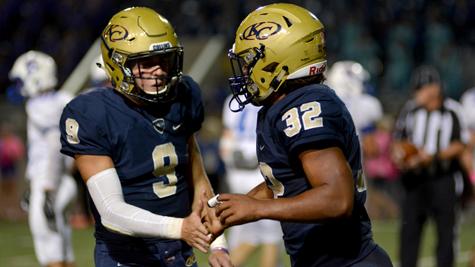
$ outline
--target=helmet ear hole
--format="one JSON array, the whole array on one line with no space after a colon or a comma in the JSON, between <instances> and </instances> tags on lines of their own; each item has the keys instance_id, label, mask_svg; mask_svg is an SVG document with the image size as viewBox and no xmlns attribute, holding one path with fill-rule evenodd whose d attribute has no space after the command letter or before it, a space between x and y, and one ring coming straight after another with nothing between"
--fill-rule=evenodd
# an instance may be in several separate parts
<instances>
[{"instance_id":1,"label":"helmet ear hole","mask_svg":"<svg viewBox=\"0 0 475 267\"><path fill-rule=\"evenodd\" d=\"M288 17L284 16L283 17L283 18L286 23L288 27L291 27L293 24Z\"/></svg>"},{"instance_id":2,"label":"helmet ear hole","mask_svg":"<svg viewBox=\"0 0 475 267\"><path fill-rule=\"evenodd\" d=\"M273 73L278 65L278 63L277 62L273 62L269 64L263 68L263 71L271 73Z\"/></svg>"}]
</instances>

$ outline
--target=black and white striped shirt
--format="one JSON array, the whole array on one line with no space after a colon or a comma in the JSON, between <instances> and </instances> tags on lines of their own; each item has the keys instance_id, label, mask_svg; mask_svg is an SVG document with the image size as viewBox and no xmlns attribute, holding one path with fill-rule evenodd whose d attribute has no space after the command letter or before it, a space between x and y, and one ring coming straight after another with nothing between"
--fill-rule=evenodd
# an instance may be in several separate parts
<instances>
[{"instance_id":1,"label":"black and white striped shirt","mask_svg":"<svg viewBox=\"0 0 475 267\"><path fill-rule=\"evenodd\" d=\"M459 141L466 144L468 137L468 132L461 118L462 113L462 108L460 104L454 100L447 98L443 101L442 107L433 111L428 111L422 107L416 105L413 100L408 101L398 117L395 128L395 140L407 140L430 155L437 155L438 152L444 150L454 141ZM454 171L455 166L453 161L446 161L436 160L430 167L429 174L439 174Z\"/></svg>"}]
</instances>

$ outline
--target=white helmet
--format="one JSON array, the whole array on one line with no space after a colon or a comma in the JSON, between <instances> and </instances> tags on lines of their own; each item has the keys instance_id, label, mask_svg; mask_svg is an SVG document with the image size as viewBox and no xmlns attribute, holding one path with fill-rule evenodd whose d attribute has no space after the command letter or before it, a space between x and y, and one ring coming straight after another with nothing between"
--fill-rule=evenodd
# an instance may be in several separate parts
<instances>
[{"instance_id":1,"label":"white helmet","mask_svg":"<svg viewBox=\"0 0 475 267\"><path fill-rule=\"evenodd\" d=\"M370 79L370 74L364 69L362 65L356 62L352 61L339 61L334 63L327 73L327 78L326 82L328 86L334 90L338 96L343 97L349 97L362 94L364 90L364 84Z\"/></svg>"},{"instance_id":2,"label":"white helmet","mask_svg":"<svg viewBox=\"0 0 475 267\"><path fill-rule=\"evenodd\" d=\"M91 65L89 74L91 83L94 85L98 85L104 83L109 80L109 76L104 68L104 63L102 57L102 55L98 55L95 59Z\"/></svg>"},{"instance_id":3,"label":"white helmet","mask_svg":"<svg viewBox=\"0 0 475 267\"><path fill-rule=\"evenodd\" d=\"M17 58L9 74L10 80L17 80L21 81L20 92L24 97L33 97L45 91L53 89L57 84L56 63L52 57L42 52L31 50Z\"/></svg>"}]
</instances>

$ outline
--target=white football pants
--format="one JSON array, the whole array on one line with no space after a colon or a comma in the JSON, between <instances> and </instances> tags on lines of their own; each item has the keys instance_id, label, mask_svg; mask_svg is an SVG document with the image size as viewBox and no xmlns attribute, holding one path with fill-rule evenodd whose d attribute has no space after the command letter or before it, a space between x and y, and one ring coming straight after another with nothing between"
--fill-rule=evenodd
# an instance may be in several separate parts
<instances>
[{"instance_id":1,"label":"white football pants","mask_svg":"<svg viewBox=\"0 0 475 267\"><path fill-rule=\"evenodd\" d=\"M30 186L29 217L29 224L33 239L36 256L41 265L45 266L50 263L57 262L74 262L74 257L71 238L71 228L66 216L66 210L69 204L75 197L77 193L77 187L73 178L69 175L63 175L55 197L53 205L55 216L54 220L49 222L44 211L44 207L46 199L46 195L42 187L32 179Z\"/></svg>"}]
</instances>

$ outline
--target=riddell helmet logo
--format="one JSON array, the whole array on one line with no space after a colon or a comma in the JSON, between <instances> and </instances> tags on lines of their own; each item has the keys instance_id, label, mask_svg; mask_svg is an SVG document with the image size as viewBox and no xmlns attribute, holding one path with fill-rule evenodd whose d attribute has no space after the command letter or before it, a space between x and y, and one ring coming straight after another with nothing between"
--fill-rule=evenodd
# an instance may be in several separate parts
<instances>
[{"instance_id":1,"label":"riddell helmet logo","mask_svg":"<svg viewBox=\"0 0 475 267\"><path fill-rule=\"evenodd\" d=\"M323 73L324 69L325 71L326 65L327 64L325 64L318 66L319 65L310 66L309 71L309 76L315 75L318 74Z\"/></svg>"},{"instance_id":2,"label":"riddell helmet logo","mask_svg":"<svg viewBox=\"0 0 475 267\"><path fill-rule=\"evenodd\" d=\"M273 22L258 22L260 23L256 23L249 26L244 30L242 38L246 40L264 40L277 33L281 30L282 26L277 23Z\"/></svg>"}]
</instances>

